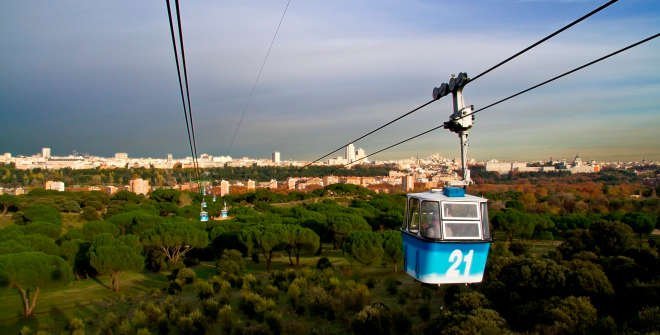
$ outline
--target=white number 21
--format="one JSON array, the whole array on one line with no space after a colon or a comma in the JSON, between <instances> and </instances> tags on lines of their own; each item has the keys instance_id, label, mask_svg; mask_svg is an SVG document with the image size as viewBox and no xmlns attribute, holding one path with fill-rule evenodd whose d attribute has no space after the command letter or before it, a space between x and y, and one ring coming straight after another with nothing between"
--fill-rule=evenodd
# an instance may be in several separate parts
<instances>
[{"instance_id":1,"label":"white number 21","mask_svg":"<svg viewBox=\"0 0 660 335\"><path fill-rule=\"evenodd\" d=\"M462 261L466 264L463 272L463 276L468 276L471 265L474 252L473 250L470 250L464 258L461 249L455 249L450 255L448 261L452 264L448 270L446 275L450 277L457 277L461 275L458 269Z\"/></svg>"}]
</instances>

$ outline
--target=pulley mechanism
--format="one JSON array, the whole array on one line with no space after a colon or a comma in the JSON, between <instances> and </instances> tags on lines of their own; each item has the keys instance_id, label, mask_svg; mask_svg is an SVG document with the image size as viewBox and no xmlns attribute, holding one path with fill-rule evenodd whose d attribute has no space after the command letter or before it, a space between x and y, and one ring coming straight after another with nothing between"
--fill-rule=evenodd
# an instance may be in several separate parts
<instances>
[{"instance_id":1,"label":"pulley mechanism","mask_svg":"<svg viewBox=\"0 0 660 335\"><path fill-rule=\"evenodd\" d=\"M463 94L463 88L470 80L466 72L462 72L455 76L453 74L448 83L442 83L440 86L433 89L433 99L436 100L451 93L453 98L453 113L449 116L449 120L444 123L444 128L458 134L461 146L461 165L463 176L463 180L453 185L465 187L471 183L470 172L467 166L467 150L469 145L468 138L469 129L472 128L474 119L473 112L473 105L465 105Z\"/></svg>"}]
</instances>

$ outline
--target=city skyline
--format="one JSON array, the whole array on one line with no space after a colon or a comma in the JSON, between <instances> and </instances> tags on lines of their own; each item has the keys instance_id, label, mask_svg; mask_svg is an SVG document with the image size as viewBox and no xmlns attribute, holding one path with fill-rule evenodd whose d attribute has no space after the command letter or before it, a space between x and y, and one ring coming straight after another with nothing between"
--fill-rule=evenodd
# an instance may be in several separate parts
<instances>
[{"instance_id":1,"label":"city skyline","mask_svg":"<svg viewBox=\"0 0 660 335\"><path fill-rule=\"evenodd\" d=\"M104 155L92 153L71 152L62 154L50 147L43 147L36 151L29 153L14 153L0 150L0 163L10 157L41 158L52 159L72 157L85 157L122 160L138 160L142 159L172 161L191 160L192 156L188 153L178 156L170 153L147 155L135 155L125 152L115 152L109 155ZM568 156L554 155L529 159L509 159L497 157L482 158L478 157L467 157L471 161L485 162L490 161L513 162L537 162L566 161L578 158L589 161L612 162L640 162L644 161L653 162L658 160L647 157L629 160L611 160L588 156L578 152ZM312 160L303 160L282 158L282 151L274 151L266 156L251 156L245 155L233 156L203 152L198 155L197 159L214 159L218 161L238 161L246 159L252 161L268 161L278 164L288 162L306 163ZM361 148L349 145L342 150L338 151L339 155L330 156L315 164L336 165L345 165L369 154ZM363 163L375 162L402 161L413 159L429 159L435 157L452 160L461 160L459 155L444 155L438 152L434 152L423 156L417 155L374 160L367 160ZM353 156L349 158L348 153L353 151Z\"/></svg>"},{"instance_id":2,"label":"city skyline","mask_svg":"<svg viewBox=\"0 0 660 335\"><path fill-rule=\"evenodd\" d=\"M198 152L237 157L269 157L273 151L281 151L283 160L310 160L430 99L432 88L460 71L476 74L601 4L597 1L538 1L442 3L424 1L334 2L292 2L232 152L228 150L229 139L285 2L256 3L199 1L182 4ZM181 111L165 8L161 2L136 3L130 2L93 3L33 1L9 3L0 15L1 43L9 52L0 53L0 82L6 87L0 91L0 152L31 154L51 145L55 156L75 150L103 156L124 151L135 157L160 156L190 156ZM471 136L470 157L477 159L528 160L580 156L598 160L660 160L660 112L659 44L653 41L478 115ZM617 3L466 88L466 103L482 106L657 32L658 3L650 0L636 0ZM448 100L436 103L376 135L354 144L369 153L446 121L451 109ZM458 138L447 131L440 130L375 156L375 160L396 159L439 153L446 157L459 157Z\"/></svg>"}]
</instances>

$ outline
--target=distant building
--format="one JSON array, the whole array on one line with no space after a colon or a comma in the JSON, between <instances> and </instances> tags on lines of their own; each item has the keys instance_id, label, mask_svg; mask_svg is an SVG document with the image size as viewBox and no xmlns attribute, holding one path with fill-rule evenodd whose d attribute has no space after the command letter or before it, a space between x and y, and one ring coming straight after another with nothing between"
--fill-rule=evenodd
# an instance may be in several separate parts
<instances>
[{"instance_id":1,"label":"distant building","mask_svg":"<svg viewBox=\"0 0 660 335\"><path fill-rule=\"evenodd\" d=\"M345 159L350 163L354 161L355 161L356 157L355 158L356 153L354 144L352 143L351 143L346 146L345 157Z\"/></svg>"},{"instance_id":2,"label":"distant building","mask_svg":"<svg viewBox=\"0 0 660 335\"><path fill-rule=\"evenodd\" d=\"M173 160L173 155L170 153L168 153L167 156L167 162L172 162Z\"/></svg>"},{"instance_id":3,"label":"distant building","mask_svg":"<svg viewBox=\"0 0 660 335\"><path fill-rule=\"evenodd\" d=\"M280 152L276 151L272 153L272 162L278 164L280 163Z\"/></svg>"},{"instance_id":4,"label":"distant building","mask_svg":"<svg viewBox=\"0 0 660 335\"><path fill-rule=\"evenodd\" d=\"M221 180L220 185L220 195L221 197L230 194L230 186L229 182L225 180Z\"/></svg>"},{"instance_id":5,"label":"distant building","mask_svg":"<svg viewBox=\"0 0 660 335\"><path fill-rule=\"evenodd\" d=\"M268 188L274 190L278 188L278 184L277 180L273 179L271 179L269 183L269 184Z\"/></svg>"},{"instance_id":6,"label":"distant building","mask_svg":"<svg viewBox=\"0 0 660 335\"><path fill-rule=\"evenodd\" d=\"M256 187L255 181L252 180L248 180L247 183L247 190L250 191L254 191Z\"/></svg>"},{"instance_id":7,"label":"distant building","mask_svg":"<svg viewBox=\"0 0 660 335\"><path fill-rule=\"evenodd\" d=\"M128 155L127 153L123 153L119 152L121 153L115 153L114 158L117 159L128 159Z\"/></svg>"},{"instance_id":8,"label":"distant building","mask_svg":"<svg viewBox=\"0 0 660 335\"><path fill-rule=\"evenodd\" d=\"M130 180L129 184L129 188L130 192L132 192L136 194L147 195L150 191L150 184L148 180L145 180L141 178L136 178L138 179L134 179Z\"/></svg>"},{"instance_id":9,"label":"distant building","mask_svg":"<svg viewBox=\"0 0 660 335\"><path fill-rule=\"evenodd\" d=\"M336 176L328 175L330 176L324 176L323 179L323 185L326 186L338 183L339 182L339 178Z\"/></svg>"},{"instance_id":10,"label":"distant building","mask_svg":"<svg viewBox=\"0 0 660 335\"><path fill-rule=\"evenodd\" d=\"M360 160L365 158L363 157L366 157L366 153L364 149L360 148L359 147L356 151L356 160Z\"/></svg>"},{"instance_id":11,"label":"distant building","mask_svg":"<svg viewBox=\"0 0 660 335\"><path fill-rule=\"evenodd\" d=\"M360 177L352 176L349 176L342 178L342 182L346 184L358 185L359 187L361 184L361 179Z\"/></svg>"},{"instance_id":12,"label":"distant building","mask_svg":"<svg viewBox=\"0 0 660 335\"><path fill-rule=\"evenodd\" d=\"M48 180L50 181L46 181L45 185L45 189L48 190L53 190L61 192L64 192L65 190L65 186L64 182L58 181L52 181Z\"/></svg>"},{"instance_id":13,"label":"distant building","mask_svg":"<svg viewBox=\"0 0 660 335\"><path fill-rule=\"evenodd\" d=\"M118 187L114 186L105 186L103 189L104 192L110 195L117 193L118 189Z\"/></svg>"},{"instance_id":14,"label":"distant building","mask_svg":"<svg viewBox=\"0 0 660 335\"><path fill-rule=\"evenodd\" d=\"M409 175L401 177L402 185L402 190L405 192L413 191L414 189L414 178L412 175Z\"/></svg>"},{"instance_id":15,"label":"distant building","mask_svg":"<svg viewBox=\"0 0 660 335\"><path fill-rule=\"evenodd\" d=\"M288 190L294 190L296 187L296 183L298 180L298 178L293 178L289 177L287 180L287 186Z\"/></svg>"},{"instance_id":16,"label":"distant building","mask_svg":"<svg viewBox=\"0 0 660 335\"><path fill-rule=\"evenodd\" d=\"M41 154L43 159L49 159L51 156L51 148L45 147L43 149L42 147L42 152Z\"/></svg>"}]
</instances>

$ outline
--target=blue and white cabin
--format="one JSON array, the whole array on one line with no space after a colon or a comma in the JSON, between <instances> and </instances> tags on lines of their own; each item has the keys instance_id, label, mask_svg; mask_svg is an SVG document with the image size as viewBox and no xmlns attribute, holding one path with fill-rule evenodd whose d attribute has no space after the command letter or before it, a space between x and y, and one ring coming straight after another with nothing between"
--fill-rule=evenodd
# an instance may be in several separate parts
<instances>
[{"instance_id":1,"label":"blue and white cabin","mask_svg":"<svg viewBox=\"0 0 660 335\"><path fill-rule=\"evenodd\" d=\"M436 284L465 283L477 283L482 281L490 245L492 241L488 220L487 199L466 194L462 188L448 187L441 190L433 190L426 192L408 194L405 219L402 227L404 260L404 268L406 273L423 283Z\"/></svg>"},{"instance_id":2,"label":"blue and white cabin","mask_svg":"<svg viewBox=\"0 0 660 335\"><path fill-rule=\"evenodd\" d=\"M201 222L205 222L209 221L209 217L208 212L204 211L201 211L200 214L200 220Z\"/></svg>"}]
</instances>

